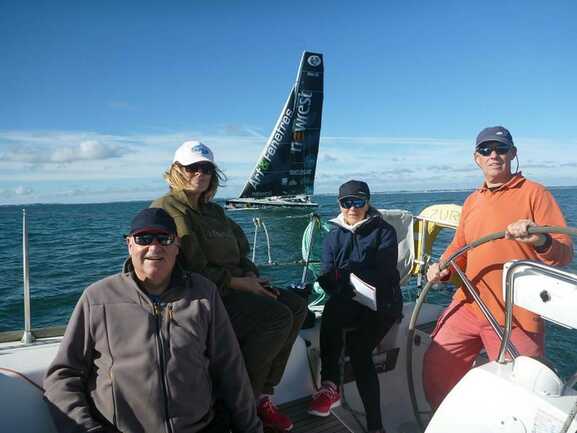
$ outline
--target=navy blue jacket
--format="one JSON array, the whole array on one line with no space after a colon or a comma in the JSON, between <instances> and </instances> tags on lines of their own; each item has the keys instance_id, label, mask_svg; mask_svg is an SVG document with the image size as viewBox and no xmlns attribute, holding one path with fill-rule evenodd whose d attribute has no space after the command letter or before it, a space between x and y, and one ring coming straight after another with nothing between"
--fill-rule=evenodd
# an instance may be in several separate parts
<instances>
[{"instance_id":1,"label":"navy blue jacket","mask_svg":"<svg viewBox=\"0 0 577 433\"><path fill-rule=\"evenodd\" d=\"M376 288L378 311L388 311L399 315L402 308L402 297L399 285L399 274L397 269L398 247L395 229L383 219L380 213L375 208L369 208L368 218L361 224L352 228L344 223L341 216L330 221L337 226L325 237L321 261L321 276L318 280L322 288L330 294L346 298L352 299L353 293L349 278L351 272L364 281Z\"/></svg>"}]
</instances>

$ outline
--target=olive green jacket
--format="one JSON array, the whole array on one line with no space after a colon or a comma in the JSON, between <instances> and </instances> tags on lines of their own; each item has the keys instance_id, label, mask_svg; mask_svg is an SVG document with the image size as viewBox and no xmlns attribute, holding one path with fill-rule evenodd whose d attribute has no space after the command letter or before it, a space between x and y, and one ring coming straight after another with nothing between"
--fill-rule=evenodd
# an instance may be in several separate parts
<instances>
[{"instance_id":1,"label":"olive green jacket","mask_svg":"<svg viewBox=\"0 0 577 433\"><path fill-rule=\"evenodd\" d=\"M258 276L258 270L252 261L247 258L250 248L248 241L240 226L226 216L224 209L217 204L212 202L201 204L199 210L193 209L184 191L172 191L151 203L150 207L163 208L172 216L176 224L178 235L181 239L181 263L187 270L200 273L215 283L223 297L230 293L230 277L242 277L251 272Z\"/></svg>"}]
</instances>

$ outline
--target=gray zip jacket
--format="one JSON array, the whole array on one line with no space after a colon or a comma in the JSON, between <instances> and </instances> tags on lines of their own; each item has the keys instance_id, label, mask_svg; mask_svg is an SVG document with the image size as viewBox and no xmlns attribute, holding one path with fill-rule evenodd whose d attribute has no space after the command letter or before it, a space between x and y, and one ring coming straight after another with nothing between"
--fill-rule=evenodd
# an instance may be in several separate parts
<instances>
[{"instance_id":1,"label":"gray zip jacket","mask_svg":"<svg viewBox=\"0 0 577 433\"><path fill-rule=\"evenodd\" d=\"M120 273L96 282L85 290L74 310L55 359L48 370L44 382L45 396L60 432L195 433L205 428L214 418L213 406L216 396L223 400L239 432L262 433L262 426L256 414L254 398L236 337L214 284L200 275L174 270L169 289L162 294L160 306L153 303L137 284L131 272Z\"/></svg>"}]
</instances>

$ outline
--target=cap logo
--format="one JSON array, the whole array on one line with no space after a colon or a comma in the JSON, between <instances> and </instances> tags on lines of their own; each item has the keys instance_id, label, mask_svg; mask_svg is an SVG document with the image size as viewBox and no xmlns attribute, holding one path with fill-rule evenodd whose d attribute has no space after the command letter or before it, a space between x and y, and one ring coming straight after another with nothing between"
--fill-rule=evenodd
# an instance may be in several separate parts
<instances>
[{"instance_id":1,"label":"cap logo","mask_svg":"<svg viewBox=\"0 0 577 433\"><path fill-rule=\"evenodd\" d=\"M499 131L495 133L497 134L495 135L501 135L505 134L501 131Z\"/></svg>"},{"instance_id":2,"label":"cap logo","mask_svg":"<svg viewBox=\"0 0 577 433\"><path fill-rule=\"evenodd\" d=\"M209 151L207 147L201 144L199 144L192 147L192 151L198 152L204 156L209 155Z\"/></svg>"}]
</instances>

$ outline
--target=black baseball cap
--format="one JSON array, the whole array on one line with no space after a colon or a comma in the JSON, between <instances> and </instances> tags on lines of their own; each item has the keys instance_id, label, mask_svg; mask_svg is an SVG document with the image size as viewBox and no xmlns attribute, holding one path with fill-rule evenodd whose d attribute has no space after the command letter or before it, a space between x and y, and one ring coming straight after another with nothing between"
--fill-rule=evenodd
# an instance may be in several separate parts
<instances>
[{"instance_id":1,"label":"black baseball cap","mask_svg":"<svg viewBox=\"0 0 577 433\"><path fill-rule=\"evenodd\" d=\"M511 135L509 131L505 128L501 126L496 126L492 127L488 127L482 130L478 135L476 141L476 147L478 147L482 144L488 142L500 142L508 145L512 147L514 146L513 140Z\"/></svg>"},{"instance_id":2,"label":"black baseball cap","mask_svg":"<svg viewBox=\"0 0 577 433\"><path fill-rule=\"evenodd\" d=\"M162 208L145 208L138 213L133 219L131 223L131 227L129 235L150 231L155 232L160 232L172 235L176 235L177 233L176 226L172 217Z\"/></svg>"},{"instance_id":3,"label":"black baseball cap","mask_svg":"<svg viewBox=\"0 0 577 433\"><path fill-rule=\"evenodd\" d=\"M366 182L355 180L350 180L340 186L338 200L349 197L357 198L366 200L370 200L370 191L368 186Z\"/></svg>"}]
</instances>

